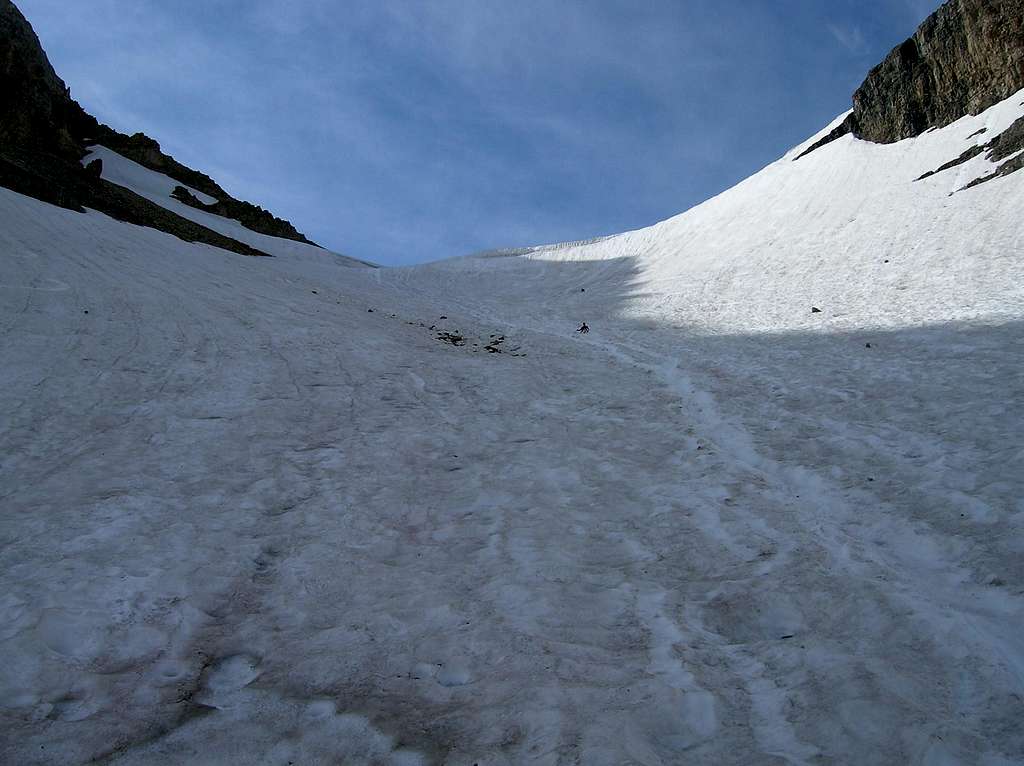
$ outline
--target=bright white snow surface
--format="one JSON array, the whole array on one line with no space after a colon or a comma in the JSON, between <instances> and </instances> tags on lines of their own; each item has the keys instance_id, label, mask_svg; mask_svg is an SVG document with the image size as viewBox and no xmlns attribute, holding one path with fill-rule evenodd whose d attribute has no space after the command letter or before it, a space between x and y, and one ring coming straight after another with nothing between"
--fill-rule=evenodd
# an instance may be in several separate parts
<instances>
[{"instance_id":1,"label":"bright white snow surface","mask_svg":"<svg viewBox=\"0 0 1024 766\"><path fill-rule=\"evenodd\" d=\"M0 762L23 764L361 764L1024 764L1024 172L956 193L992 165L983 157L920 182L913 181L1024 114L1024 92L983 114L889 147L843 138L794 163L796 150L734 189L670 221L588 245L541 248L515 257L465 258L406 270L363 270L319 249L282 245L275 258L247 258L99 216L74 214L0 189L0 657ZM104 154L106 173L173 208L153 180ZM441 328L467 337L458 348L435 339Z\"/></svg>"}]
</instances>

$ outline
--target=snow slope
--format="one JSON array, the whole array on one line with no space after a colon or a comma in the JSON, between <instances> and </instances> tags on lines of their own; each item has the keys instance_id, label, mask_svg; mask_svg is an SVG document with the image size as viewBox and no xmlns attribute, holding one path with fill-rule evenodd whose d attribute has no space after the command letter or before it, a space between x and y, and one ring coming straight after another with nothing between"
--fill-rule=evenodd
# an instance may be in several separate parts
<instances>
[{"instance_id":1,"label":"snow slope","mask_svg":"<svg viewBox=\"0 0 1024 766\"><path fill-rule=\"evenodd\" d=\"M141 196L182 217L271 255L279 256L286 255L321 257L326 253L336 256L346 263L353 266L369 265L359 260L340 255L306 243L262 234L249 229L237 221L194 208L179 201L171 196L173 189L181 184L165 175L155 172L100 145L94 145L81 163L86 164L96 159L101 159L103 163L102 178L130 189ZM215 199L196 190L186 186L189 191L205 204L212 204Z\"/></svg>"},{"instance_id":2,"label":"snow slope","mask_svg":"<svg viewBox=\"0 0 1024 766\"><path fill-rule=\"evenodd\" d=\"M0 412L2 526L0 554L0 760L18 763L173 763L1000 764L1024 763L1024 388L1023 173L952 194L989 167L983 157L920 182L914 180L1021 115L1021 94L981 115L889 147L843 138L794 163L799 148L722 196L657 226L600 241L392 270L354 269L316 248L285 247L272 259L247 258L92 214L78 215L0 189ZM105 155L104 174L179 212L164 179ZM437 340L441 328L467 337L462 347Z\"/></svg>"},{"instance_id":3,"label":"snow slope","mask_svg":"<svg viewBox=\"0 0 1024 766\"><path fill-rule=\"evenodd\" d=\"M794 157L844 119L845 115L771 165L725 193L685 213L651 227L579 246L554 245L499 264L463 258L422 268L440 282L450 279L450 271L469 271L472 276L502 285L511 272L527 274L532 283L519 285L535 304L558 304L565 264L585 263L592 272L602 263L603 280L615 273L628 274L629 300L596 307L614 309L612 316L648 317L698 332L765 332L907 326L955 320L999 321L1024 315L1022 195L1019 173L964 191L956 191L994 167L983 154L960 166L920 181L913 180L1001 132L1024 112L1024 90L980 115L890 146L859 141L848 135L794 162ZM564 308L585 311L594 303L593 296L574 296ZM810 315L812 304L823 309L823 315ZM540 262L531 270L521 260Z\"/></svg>"}]
</instances>

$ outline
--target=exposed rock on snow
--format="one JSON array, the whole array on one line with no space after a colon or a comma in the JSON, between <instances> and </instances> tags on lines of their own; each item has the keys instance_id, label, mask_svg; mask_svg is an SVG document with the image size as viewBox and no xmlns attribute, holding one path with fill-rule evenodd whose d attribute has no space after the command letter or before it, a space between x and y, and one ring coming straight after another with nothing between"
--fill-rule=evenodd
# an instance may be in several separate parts
<instances>
[{"instance_id":1,"label":"exposed rock on snow","mask_svg":"<svg viewBox=\"0 0 1024 766\"><path fill-rule=\"evenodd\" d=\"M994 171L975 179L962 188L966 189L997 178L1008 175L1024 167L1024 118L1019 118L1004 131L987 143L980 143L967 149L957 158L945 163L936 169L925 173L916 180L920 181L963 164L973 158L986 152L989 160L999 164ZM967 138L973 138L985 132L981 129Z\"/></svg>"},{"instance_id":2,"label":"exposed rock on snow","mask_svg":"<svg viewBox=\"0 0 1024 766\"><path fill-rule=\"evenodd\" d=\"M968 184L965 188L970 188L997 178L1005 176L1024 168L1024 116L1015 121L1009 128L983 147L988 153L988 159L993 162L1000 163L994 171L978 178Z\"/></svg>"},{"instance_id":3,"label":"exposed rock on snow","mask_svg":"<svg viewBox=\"0 0 1024 766\"><path fill-rule=\"evenodd\" d=\"M466 338L458 332L442 331L437 334L437 339L454 346L464 346L466 342Z\"/></svg>"},{"instance_id":4,"label":"exposed rock on snow","mask_svg":"<svg viewBox=\"0 0 1024 766\"><path fill-rule=\"evenodd\" d=\"M985 152L986 148L984 145L973 146L966 150L957 158L945 163L937 168L926 172L916 179L918 182L934 175L956 167Z\"/></svg>"}]
</instances>

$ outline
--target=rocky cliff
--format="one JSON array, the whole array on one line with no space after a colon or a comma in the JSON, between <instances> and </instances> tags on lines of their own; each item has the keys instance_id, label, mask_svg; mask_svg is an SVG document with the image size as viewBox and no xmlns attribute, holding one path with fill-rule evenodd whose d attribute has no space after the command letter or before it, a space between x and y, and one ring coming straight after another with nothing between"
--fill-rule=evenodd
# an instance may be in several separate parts
<instances>
[{"instance_id":1,"label":"rocky cliff","mask_svg":"<svg viewBox=\"0 0 1024 766\"><path fill-rule=\"evenodd\" d=\"M855 130L858 137L878 143L888 143L915 136L932 127L945 126L965 115L978 113L1024 88L1024 0L950 0L924 22L913 36L891 52L882 63L873 69L853 97Z\"/></svg>"},{"instance_id":2,"label":"rocky cliff","mask_svg":"<svg viewBox=\"0 0 1024 766\"><path fill-rule=\"evenodd\" d=\"M9 0L0 0L0 146L52 151L63 156L79 158L82 154L73 135L75 124L84 113L71 99L69 92L48 61L32 28Z\"/></svg>"},{"instance_id":3,"label":"rocky cliff","mask_svg":"<svg viewBox=\"0 0 1024 766\"><path fill-rule=\"evenodd\" d=\"M11 0L0 0L0 184L27 195L75 210L88 206L120 219L157 228L190 241L200 241L251 255L258 251L177 216L144 199L100 179L95 171L86 173L79 163L90 143L100 143L133 160L220 200L216 213L236 220L259 233L313 244L290 224L260 207L232 197L207 175L183 165L162 151L156 141L140 133L128 136L98 122L71 98L70 90L54 71L32 27Z\"/></svg>"},{"instance_id":4,"label":"rocky cliff","mask_svg":"<svg viewBox=\"0 0 1024 766\"><path fill-rule=\"evenodd\" d=\"M897 47L871 72L853 95L853 111L843 124L804 153L808 153L851 132L859 138L879 143L889 143L916 136L933 127L942 127L968 114L976 114L1007 98L1024 87L1024 0L949 0L923 22L913 36Z\"/></svg>"}]
</instances>

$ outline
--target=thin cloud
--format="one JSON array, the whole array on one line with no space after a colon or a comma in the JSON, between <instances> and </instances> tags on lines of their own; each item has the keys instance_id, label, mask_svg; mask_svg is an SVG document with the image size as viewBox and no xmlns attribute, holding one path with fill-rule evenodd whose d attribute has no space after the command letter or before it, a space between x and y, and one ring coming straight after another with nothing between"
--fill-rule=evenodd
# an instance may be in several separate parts
<instances>
[{"instance_id":1,"label":"thin cloud","mask_svg":"<svg viewBox=\"0 0 1024 766\"><path fill-rule=\"evenodd\" d=\"M851 53L856 54L862 54L868 51L866 39L858 26L842 26L832 23L828 23L827 28L836 41Z\"/></svg>"}]
</instances>

